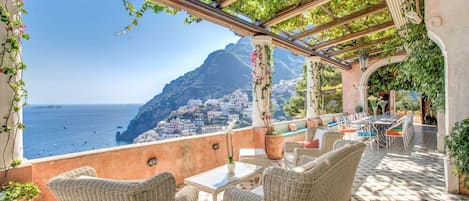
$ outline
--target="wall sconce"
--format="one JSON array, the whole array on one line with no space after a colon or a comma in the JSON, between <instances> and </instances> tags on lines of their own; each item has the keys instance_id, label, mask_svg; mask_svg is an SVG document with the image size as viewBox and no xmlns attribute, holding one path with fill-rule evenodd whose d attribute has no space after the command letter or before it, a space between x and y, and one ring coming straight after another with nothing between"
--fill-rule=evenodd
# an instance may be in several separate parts
<instances>
[{"instance_id":1,"label":"wall sconce","mask_svg":"<svg viewBox=\"0 0 469 201\"><path fill-rule=\"evenodd\" d=\"M213 145L212 143L212 149L216 151L217 150L219 149L219 144L218 143L214 143Z\"/></svg>"},{"instance_id":2,"label":"wall sconce","mask_svg":"<svg viewBox=\"0 0 469 201\"><path fill-rule=\"evenodd\" d=\"M155 157L152 157L147 160L147 165L151 167L155 165L157 165L158 161L159 160Z\"/></svg>"}]
</instances>

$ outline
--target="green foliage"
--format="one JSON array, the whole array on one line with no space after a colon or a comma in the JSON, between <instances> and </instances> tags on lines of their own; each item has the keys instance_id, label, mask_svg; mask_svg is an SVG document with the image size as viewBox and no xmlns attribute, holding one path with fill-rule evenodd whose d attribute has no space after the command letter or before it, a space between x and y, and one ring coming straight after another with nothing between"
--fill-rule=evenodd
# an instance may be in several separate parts
<instances>
[{"instance_id":1,"label":"green foliage","mask_svg":"<svg viewBox=\"0 0 469 201\"><path fill-rule=\"evenodd\" d=\"M411 91L398 91L396 94L396 109L399 111L404 111L407 113L408 110L413 111L415 111L419 109L420 107L420 99L418 99L414 100L411 95L410 92Z\"/></svg>"},{"instance_id":2,"label":"green foliage","mask_svg":"<svg viewBox=\"0 0 469 201\"><path fill-rule=\"evenodd\" d=\"M320 90L324 91L332 89L335 89L335 93L329 94L322 94L324 97L324 104L321 100L320 106L323 110L320 112L325 113L336 113L342 111L342 84L341 75L340 71L338 71L331 67L326 67L321 70L320 76L322 89ZM303 79L299 81L295 89L297 94L298 95L294 96L285 104L283 109L288 116L293 117L305 117L305 107L306 85L306 64L303 67Z\"/></svg>"},{"instance_id":3,"label":"green foliage","mask_svg":"<svg viewBox=\"0 0 469 201\"><path fill-rule=\"evenodd\" d=\"M24 2L21 0L12 0L11 3L16 6L17 10L21 13L13 15L9 12L6 6L0 4L0 27L6 32L2 33L6 36L0 39L0 72L8 79L5 79L11 91L6 93L13 93L10 99L6 99L8 111L2 118L0 134L8 135L6 143L8 143L1 150L3 155L2 159L3 165L6 167L8 163L5 156L6 148L9 143L13 143L19 131L25 128L25 125L20 122L19 114L23 99L27 96L27 91L25 88L25 83L23 80L21 71L26 69L26 64L20 61L21 55L20 48L22 39L26 40L31 37L25 32L25 26L19 14L27 14L27 12L24 8ZM10 162L10 166L4 171L4 175L6 178L9 168L14 168L20 165L21 161L15 160Z\"/></svg>"},{"instance_id":4,"label":"green foliage","mask_svg":"<svg viewBox=\"0 0 469 201\"><path fill-rule=\"evenodd\" d=\"M450 157L453 161L455 165L453 171L455 174L464 175L465 179L464 185L467 187L466 185L469 180L469 118L468 118L456 123L453 128L450 135L446 136L446 145L448 149L448 153Z\"/></svg>"},{"instance_id":5,"label":"green foliage","mask_svg":"<svg viewBox=\"0 0 469 201\"><path fill-rule=\"evenodd\" d=\"M408 54L406 60L398 65L399 73L397 73L396 80L398 83L402 83L398 89L410 90L417 91L427 96L432 102L432 106L435 110L444 109L444 92L445 94L444 82L445 78L444 73L444 57L439 46L428 37L425 23L417 24L408 23L401 29L402 34L396 39L402 41L408 50ZM388 55L394 54L399 50L391 46L385 46L385 54ZM420 13L424 14L424 1L420 0L421 9ZM412 9L413 5L407 5L408 9Z\"/></svg>"},{"instance_id":6,"label":"green foliage","mask_svg":"<svg viewBox=\"0 0 469 201\"><path fill-rule=\"evenodd\" d=\"M165 12L173 15L177 13L177 10L173 9L161 4L155 2L151 0L144 0L139 8L135 8L137 7L129 0L123 0L123 3L126 11L128 12L129 16L133 17L130 24L125 27L124 31L125 33L125 30L129 31L131 30L140 23L139 21L143 16L146 12L150 11L156 14L157 13Z\"/></svg>"},{"instance_id":7,"label":"green foliage","mask_svg":"<svg viewBox=\"0 0 469 201\"><path fill-rule=\"evenodd\" d=\"M369 88L367 93L376 95L379 91L400 90L412 90L414 84L411 80L403 79L403 77L400 77L399 74L403 73L401 69L400 64L391 64L381 68L370 76L368 83Z\"/></svg>"},{"instance_id":8,"label":"green foliage","mask_svg":"<svg viewBox=\"0 0 469 201\"><path fill-rule=\"evenodd\" d=\"M14 182L10 182L6 185L2 186L0 193L0 200L5 201L13 201L23 199L29 200L37 197L40 192L38 186L34 184L29 182L25 183Z\"/></svg>"},{"instance_id":9,"label":"green foliage","mask_svg":"<svg viewBox=\"0 0 469 201\"><path fill-rule=\"evenodd\" d=\"M355 112L358 113L363 112L363 108L364 110L363 106L359 105L358 104L355 108Z\"/></svg>"}]
</instances>

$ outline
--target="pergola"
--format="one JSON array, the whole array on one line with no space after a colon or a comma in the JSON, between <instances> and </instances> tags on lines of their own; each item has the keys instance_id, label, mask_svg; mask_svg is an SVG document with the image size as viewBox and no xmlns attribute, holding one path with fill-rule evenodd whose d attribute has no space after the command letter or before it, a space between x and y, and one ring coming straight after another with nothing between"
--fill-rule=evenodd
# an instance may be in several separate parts
<instances>
[{"instance_id":1,"label":"pergola","mask_svg":"<svg viewBox=\"0 0 469 201\"><path fill-rule=\"evenodd\" d=\"M278 2L275 7L270 1L222 0L211 1L189 0L153 0L157 2L178 10L185 10L194 17L213 22L228 28L241 36L253 36L252 43L256 50L254 69L255 75L260 76L271 73L262 64L266 62L261 60L267 55L264 45L282 47L296 54L306 56L307 74L307 89L306 97L307 101L306 116L311 126L318 124L319 110L320 85L318 76L321 65L328 65L345 71L352 70L352 64L356 62L359 52L366 50L369 55L378 55L384 51L384 44L392 41L398 33L398 29L408 21L401 14L404 0L383 0L361 1L304 0ZM270 110L268 106L270 102L270 97L264 96L262 88L255 84L253 92L254 102L262 106L253 109L253 126L258 127L269 127L265 119L270 119ZM360 103L365 109L367 105L366 97L367 87L360 87ZM254 4L264 11L254 10L246 11L245 5ZM257 80L261 86L270 86L269 80ZM354 4L343 7L346 2Z\"/></svg>"},{"instance_id":2,"label":"pergola","mask_svg":"<svg viewBox=\"0 0 469 201\"><path fill-rule=\"evenodd\" d=\"M240 0L217 0L212 3L205 3L199 0L153 0L179 10L184 10L193 15L202 19L213 22L228 28L241 36L255 35L263 35L271 37L273 45L285 48L297 54L308 56L318 56L326 64L342 69L349 70L352 62L356 61L359 50L367 48L371 56L383 52L383 43L390 42L397 33L396 29L405 24L406 20L402 17L400 7L404 0L383 0L369 1L374 3L367 5L360 1L353 2L356 9L341 11L341 1L323 0L302 0L290 1L280 8L275 8L274 15L259 19L254 19L260 12L244 13L237 11L248 1ZM291 23L298 25L298 20L303 26L284 29L286 24ZM266 1L258 1L257 3L268 8L270 3ZM321 24L313 23L316 21L327 21Z\"/></svg>"}]
</instances>

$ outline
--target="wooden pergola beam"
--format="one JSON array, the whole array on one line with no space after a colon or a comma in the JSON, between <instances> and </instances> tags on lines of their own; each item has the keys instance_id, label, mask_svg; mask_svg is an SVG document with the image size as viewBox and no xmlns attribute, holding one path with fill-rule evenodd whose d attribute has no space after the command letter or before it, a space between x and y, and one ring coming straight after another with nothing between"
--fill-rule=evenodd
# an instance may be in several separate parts
<instances>
[{"instance_id":1,"label":"wooden pergola beam","mask_svg":"<svg viewBox=\"0 0 469 201\"><path fill-rule=\"evenodd\" d=\"M272 26L286 20L301 14L316 7L320 6L331 1L332 0L309 0L309 1L287 9L277 14L273 17L261 23L261 25L267 27Z\"/></svg>"},{"instance_id":2,"label":"wooden pergola beam","mask_svg":"<svg viewBox=\"0 0 469 201\"><path fill-rule=\"evenodd\" d=\"M219 6L222 8L230 6L232 4L238 0L217 0Z\"/></svg>"},{"instance_id":3,"label":"wooden pergola beam","mask_svg":"<svg viewBox=\"0 0 469 201\"><path fill-rule=\"evenodd\" d=\"M380 48L378 49L372 50L368 52L369 56L375 55L380 53L383 52L384 52L384 48ZM358 59L359 55L354 55L347 57L343 58L343 60L347 60L348 61Z\"/></svg>"},{"instance_id":4,"label":"wooden pergola beam","mask_svg":"<svg viewBox=\"0 0 469 201\"><path fill-rule=\"evenodd\" d=\"M328 23L323 24L310 29L292 36L293 39L301 39L309 35L315 34L326 30L331 28L349 23L353 21L382 11L388 8L386 2L382 2L378 4L356 12L346 16L339 18L336 19Z\"/></svg>"},{"instance_id":5,"label":"wooden pergola beam","mask_svg":"<svg viewBox=\"0 0 469 201\"><path fill-rule=\"evenodd\" d=\"M358 44L354 46L342 49L342 50L335 51L329 54L332 56L343 54L347 52L353 51L361 49L370 47L374 45L386 42L391 40L395 37L391 36L390 36L371 41L364 43Z\"/></svg>"},{"instance_id":6,"label":"wooden pergola beam","mask_svg":"<svg viewBox=\"0 0 469 201\"><path fill-rule=\"evenodd\" d=\"M171 7L177 9L185 10L189 13L205 20L224 26L237 33L244 36L249 35L266 35L272 37L272 41L274 45L282 47L291 51L294 53L306 56L317 56L321 57L322 61L331 66L347 70L351 69L351 64L342 60L332 58L324 54L322 54L291 41L269 31L262 27L234 16L225 12L220 9L204 3L198 0L152 0L154 1Z\"/></svg>"},{"instance_id":7,"label":"wooden pergola beam","mask_svg":"<svg viewBox=\"0 0 469 201\"><path fill-rule=\"evenodd\" d=\"M363 30L352 33L338 38L327 41L317 44L311 47L315 50L329 47L342 43L359 38L364 37L364 36L378 32L394 27L394 24L392 20L378 25L367 28Z\"/></svg>"},{"instance_id":8,"label":"wooden pergola beam","mask_svg":"<svg viewBox=\"0 0 469 201\"><path fill-rule=\"evenodd\" d=\"M322 8L321 9L334 20L338 19L337 18L334 13L331 12L333 11L331 11L326 7L324 5L320 7ZM345 28L350 32L352 32L351 28L347 25L345 25Z\"/></svg>"}]
</instances>

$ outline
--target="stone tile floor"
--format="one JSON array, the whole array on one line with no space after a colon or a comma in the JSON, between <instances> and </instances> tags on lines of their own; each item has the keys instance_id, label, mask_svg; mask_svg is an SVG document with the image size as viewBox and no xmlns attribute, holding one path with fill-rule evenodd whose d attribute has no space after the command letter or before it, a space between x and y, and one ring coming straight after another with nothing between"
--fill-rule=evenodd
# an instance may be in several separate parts
<instances>
[{"instance_id":1,"label":"stone tile floor","mask_svg":"<svg viewBox=\"0 0 469 201\"><path fill-rule=\"evenodd\" d=\"M444 168L443 159L444 155L436 151L436 128L429 126L415 125L415 136L409 150L404 151L402 142L396 141L390 150L383 149L377 150L373 150L367 149L361 160L353 185L352 200L360 201L365 200L419 200L431 201L450 200L469 200L468 196L457 195L446 193L445 188ZM251 189L257 187L256 181L248 181L237 186L244 189ZM200 201L211 201L211 195L200 191L199 198ZM271 163L276 166L282 166L282 162L274 161ZM220 193L217 200L222 200L224 194Z\"/></svg>"}]
</instances>

